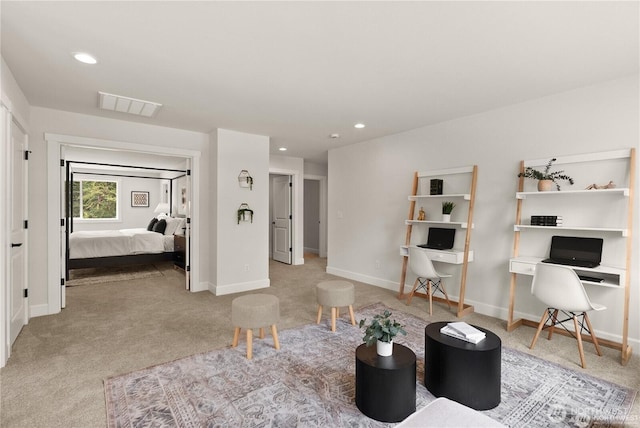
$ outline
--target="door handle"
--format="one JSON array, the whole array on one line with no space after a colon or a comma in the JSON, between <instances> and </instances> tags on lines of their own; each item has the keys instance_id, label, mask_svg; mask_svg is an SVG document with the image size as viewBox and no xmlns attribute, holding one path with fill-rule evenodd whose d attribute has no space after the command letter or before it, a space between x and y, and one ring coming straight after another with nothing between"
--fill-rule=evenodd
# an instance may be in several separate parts
<instances>
[{"instance_id":1,"label":"door handle","mask_svg":"<svg viewBox=\"0 0 640 428\"><path fill-rule=\"evenodd\" d=\"M23 246L22 245L22 243L12 243L11 246L12 248L17 247Z\"/></svg>"}]
</instances>

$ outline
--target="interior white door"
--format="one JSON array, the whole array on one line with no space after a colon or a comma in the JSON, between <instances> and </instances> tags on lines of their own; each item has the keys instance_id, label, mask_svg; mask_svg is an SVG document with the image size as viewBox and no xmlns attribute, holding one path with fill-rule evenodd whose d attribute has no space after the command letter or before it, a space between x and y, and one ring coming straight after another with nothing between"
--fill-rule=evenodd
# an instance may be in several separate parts
<instances>
[{"instance_id":1,"label":"interior white door","mask_svg":"<svg viewBox=\"0 0 640 428\"><path fill-rule=\"evenodd\" d=\"M10 221L11 233L10 270L10 282L9 297L10 319L9 335L10 345L14 342L21 330L28 320L28 299L25 294L26 282L26 256L27 236L25 227L26 211L27 162L25 158L27 143L27 137L17 124L11 122L11 144L12 158L10 166L11 170L11 196Z\"/></svg>"},{"instance_id":2,"label":"interior white door","mask_svg":"<svg viewBox=\"0 0 640 428\"><path fill-rule=\"evenodd\" d=\"M292 241L291 234L292 212L291 196L292 192L291 181L291 176L275 176L273 182L273 194L272 198L273 222L273 232L272 236L273 246L272 251L274 260L289 264L292 264L292 250L291 245Z\"/></svg>"}]
</instances>

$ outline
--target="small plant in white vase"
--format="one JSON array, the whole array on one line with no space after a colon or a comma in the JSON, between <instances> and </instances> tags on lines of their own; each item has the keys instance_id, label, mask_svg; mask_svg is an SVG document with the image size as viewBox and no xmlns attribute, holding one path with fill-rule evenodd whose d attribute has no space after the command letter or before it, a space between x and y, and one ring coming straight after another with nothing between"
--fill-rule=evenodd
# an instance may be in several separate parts
<instances>
[{"instance_id":1,"label":"small plant in white vase","mask_svg":"<svg viewBox=\"0 0 640 428\"><path fill-rule=\"evenodd\" d=\"M369 325L366 325L365 334L363 337L363 341L367 346L371 346L376 343L378 356L391 356L393 348L393 338L399 334L407 335L402 325L395 320L390 318L392 313L386 309L382 314L375 315ZM365 327L366 319L362 319L359 323L360 328Z\"/></svg>"},{"instance_id":2,"label":"small plant in white vase","mask_svg":"<svg viewBox=\"0 0 640 428\"><path fill-rule=\"evenodd\" d=\"M450 201L446 201L442 202L442 207L443 221L448 222L450 221L452 212L455 207L455 203Z\"/></svg>"}]
</instances>

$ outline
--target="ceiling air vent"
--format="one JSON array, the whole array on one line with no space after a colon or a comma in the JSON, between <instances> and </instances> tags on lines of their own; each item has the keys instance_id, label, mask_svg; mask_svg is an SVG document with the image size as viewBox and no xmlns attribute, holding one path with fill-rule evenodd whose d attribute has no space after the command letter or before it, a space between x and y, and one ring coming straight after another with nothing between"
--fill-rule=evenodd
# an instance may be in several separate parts
<instances>
[{"instance_id":1,"label":"ceiling air vent","mask_svg":"<svg viewBox=\"0 0 640 428\"><path fill-rule=\"evenodd\" d=\"M100 92L99 92L99 107L106 110L114 111L149 117L153 117L162 105L154 102L136 99L128 97Z\"/></svg>"}]
</instances>

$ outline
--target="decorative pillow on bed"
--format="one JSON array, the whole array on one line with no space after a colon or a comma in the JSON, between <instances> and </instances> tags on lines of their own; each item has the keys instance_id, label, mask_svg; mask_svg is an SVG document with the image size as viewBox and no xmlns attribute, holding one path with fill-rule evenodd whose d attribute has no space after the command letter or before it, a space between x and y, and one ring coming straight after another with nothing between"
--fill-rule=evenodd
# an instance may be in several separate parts
<instances>
[{"instance_id":1,"label":"decorative pillow on bed","mask_svg":"<svg viewBox=\"0 0 640 428\"><path fill-rule=\"evenodd\" d=\"M170 217L165 220L167 225L165 230L164 231L164 235L174 235L178 227L181 223L181 219L179 218L174 218Z\"/></svg>"},{"instance_id":2,"label":"decorative pillow on bed","mask_svg":"<svg viewBox=\"0 0 640 428\"><path fill-rule=\"evenodd\" d=\"M147 231L153 231L154 224L155 225L158 221L158 219L154 217L155 218L152 218L147 227Z\"/></svg>"},{"instance_id":3,"label":"decorative pillow on bed","mask_svg":"<svg viewBox=\"0 0 640 428\"><path fill-rule=\"evenodd\" d=\"M164 234L164 232L167 226L167 224L166 220L162 219L164 220L158 220L152 228L153 232L158 232L156 233Z\"/></svg>"}]
</instances>

